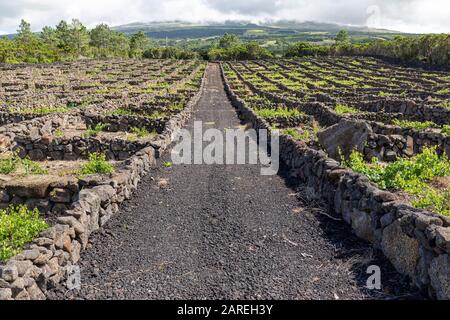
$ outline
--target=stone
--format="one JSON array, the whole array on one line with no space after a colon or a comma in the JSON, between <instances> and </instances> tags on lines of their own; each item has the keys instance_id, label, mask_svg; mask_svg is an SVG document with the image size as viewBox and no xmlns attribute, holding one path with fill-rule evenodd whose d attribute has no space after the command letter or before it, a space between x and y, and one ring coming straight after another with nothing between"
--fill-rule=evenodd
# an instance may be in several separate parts
<instances>
[{"instance_id":1,"label":"stone","mask_svg":"<svg viewBox=\"0 0 450 320\"><path fill-rule=\"evenodd\" d=\"M78 241L74 240L72 244L72 250L70 253L71 260L73 264L75 264L79 261L80 257L80 255L82 247L80 243Z\"/></svg>"},{"instance_id":2,"label":"stone","mask_svg":"<svg viewBox=\"0 0 450 320\"><path fill-rule=\"evenodd\" d=\"M35 282L32 285L27 288L27 292L31 300L45 300L46 298L46 297Z\"/></svg>"},{"instance_id":3,"label":"stone","mask_svg":"<svg viewBox=\"0 0 450 320\"><path fill-rule=\"evenodd\" d=\"M430 280L431 284L435 291L437 298L441 300L450 300L450 256L447 254L443 254L433 259L430 264L429 270Z\"/></svg>"},{"instance_id":4,"label":"stone","mask_svg":"<svg viewBox=\"0 0 450 320\"><path fill-rule=\"evenodd\" d=\"M450 228L436 228L436 245L444 250L449 254L450 254Z\"/></svg>"},{"instance_id":5,"label":"stone","mask_svg":"<svg viewBox=\"0 0 450 320\"><path fill-rule=\"evenodd\" d=\"M403 153L407 156L412 157L414 154L414 140L411 136L407 136L406 143L406 147L403 151Z\"/></svg>"},{"instance_id":6,"label":"stone","mask_svg":"<svg viewBox=\"0 0 450 320\"><path fill-rule=\"evenodd\" d=\"M62 215L66 210L67 212L68 206L66 204L62 203L55 203L52 209L52 213L56 215Z\"/></svg>"},{"instance_id":7,"label":"stone","mask_svg":"<svg viewBox=\"0 0 450 320\"><path fill-rule=\"evenodd\" d=\"M50 250L41 250L41 252L38 258L35 259L34 262L37 265L43 265L52 258L53 254L54 253ZM43 248L41 249L46 249L44 248Z\"/></svg>"},{"instance_id":8,"label":"stone","mask_svg":"<svg viewBox=\"0 0 450 320\"><path fill-rule=\"evenodd\" d=\"M23 278L20 277L15 280L15 281L11 283L11 289L13 289L13 291L20 291L25 288L25 282Z\"/></svg>"},{"instance_id":9,"label":"stone","mask_svg":"<svg viewBox=\"0 0 450 320\"><path fill-rule=\"evenodd\" d=\"M355 149L362 152L370 134L373 134L372 128L365 121L357 120L347 120L343 119L338 123L322 131L317 134L319 142L324 148L330 157L336 159L340 159L339 149L342 150L343 155L347 157L350 155L351 151Z\"/></svg>"},{"instance_id":10,"label":"stone","mask_svg":"<svg viewBox=\"0 0 450 320\"><path fill-rule=\"evenodd\" d=\"M0 151L4 151L8 150L8 149L11 144L11 139L7 135L1 134L0 135Z\"/></svg>"},{"instance_id":11,"label":"stone","mask_svg":"<svg viewBox=\"0 0 450 320\"><path fill-rule=\"evenodd\" d=\"M26 260L34 260L38 257L40 253L39 250L35 249L32 249L28 250L24 250L22 253L22 254Z\"/></svg>"},{"instance_id":12,"label":"stone","mask_svg":"<svg viewBox=\"0 0 450 320\"><path fill-rule=\"evenodd\" d=\"M436 217L423 214L416 214L415 222L415 226L420 230L425 230L428 226L433 225L441 226L443 225L443 221L440 219Z\"/></svg>"},{"instance_id":13,"label":"stone","mask_svg":"<svg viewBox=\"0 0 450 320\"><path fill-rule=\"evenodd\" d=\"M22 290L15 295L14 298L16 300L30 300L30 297L27 291L27 290L24 289Z\"/></svg>"},{"instance_id":14,"label":"stone","mask_svg":"<svg viewBox=\"0 0 450 320\"><path fill-rule=\"evenodd\" d=\"M20 277L24 276L27 272L33 265L34 264L30 261L28 260L24 260L22 261L14 261L14 263L17 268L18 272L18 276Z\"/></svg>"},{"instance_id":15,"label":"stone","mask_svg":"<svg viewBox=\"0 0 450 320\"><path fill-rule=\"evenodd\" d=\"M54 188L50 193L50 200L54 202L61 203L67 203L71 202L72 195L70 191L70 190L65 189L61 188Z\"/></svg>"},{"instance_id":16,"label":"stone","mask_svg":"<svg viewBox=\"0 0 450 320\"><path fill-rule=\"evenodd\" d=\"M46 145L51 144L53 140L53 136L48 134L43 134L41 137L41 138L40 142Z\"/></svg>"},{"instance_id":17,"label":"stone","mask_svg":"<svg viewBox=\"0 0 450 320\"><path fill-rule=\"evenodd\" d=\"M385 152L384 155L385 160L391 162L391 161L395 161L397 157L397 153L391 150L389 150Z\"/></svg>"},{"instance_id":18,"label":"stone","mask_svg":"<svg viewBox=\"0 0 450 320\"><path fill-rule=\"evenodd\" d=\"M387 191L383 191L379 189L375 189L373 192L373 197L376 201L383 202L390 202L398 200L397 196L396 195L392 193Z\"/></svg>"},{"instance_id":19,"label":"stone","mask_svg":"<svg viewBox=\"0 0 450 320\"><path fill-rule=\"evenodd\" d=\"M18 278L18 271L17 267L13 264L8 264L0 268L1 274L1 276L5 281L12 282Z\"/></svg>"},{"instance_id":20,"label":"stone","mask_svg":"<svg viewBox=\"0 0 450 320\"><path fill-rule=\"evenodd\" d=\"M53 240L45 237L38 237L40 238L35 238L33 241L33 243L37 244L39 246L45 247L49 247L54 244Z\"/></svg>"},{"instance_id":21,"label":"stone","mask_svg":"<svg viewBox=\"0 0 450 320\"><path fill-rule=\"evenodd\" d=\"M28 198L44 198L47 196L50 183L51 183L53 178L49 176L34 176L30 176L14 179L9 181L4 185L9 194L14 196Z\"/></svg>"},{"instance_id":22,"label":"stone","mask_svg":"<svg viewBox=\"0 0 450 320\"><path fill-rule=\"evenodd\" d=\"M374 229L372 226L372 218L368 213L356 210L351 211L351 221L352 227L355 233L358 237L368 241L372 243L374 242Z\"/></svg>"},{"instance_id":23,"label":"stone","mask_svg":"<svg viewBox=\"0 0 450 320\"><path fill-rule=\"evenodd\" d=\"M0 202L4 203L8 203L9 202L11 198L7 192L5 191L7 190L1 189L0 192Z\"/></svg>"},{"instance_id":24,"label":"stone","mask_svg":"<svg viewBox=\"0 0 450 320\"><path fill-rule=\"evenodd\" d=\"M34 161L40 161L45 159L45 155L43 151L39 149L32 149L34 150L30 150L28 153L29 158Z\"/></svg>"},{"instance_id":25,"label":"stone","mask_svg":"<svg viewBox=\"0 0 450 320\"><path fill-rule=\"evenodd\" d=\"M40 212L44 213L49 212L51 208L51 204L48 199L40 199L32 198L26 200L25 205L29 208L37 208L39 211Z\"/></svg>"},{"instance_id":26,"label":"stone","mask_svg":"<svg viewBox=\"0 0 450 320\"><path fill-rule=\"evenodd\" d=\"M74 228L76 234L82 234L85 232L85 228L84 227L75 217L71 216L66 216L64 217L58 217L57 221L60 223L68 225Z\"/></svg>"},{"instance_id":27,"label":"stone","mask_svg":"<svg viewBox=\"0 0 450 320\"><path fill-rule=\"evenodd\" d=\"M409 275L410 277L414 278L416 268L419 258L419 244L417 240L406 235L403 231L401 227L400 221L396 220L383 230L382 241L382 250L386 256L400 273Z\"/></svg>"},{"instance_id":28,"label":"stone","mask_svg":"<svg viewBox=\"0 0 450 320\"><path fill-rule=\"evenodd\" d=\"M0 300L8 300L12 298L12 290L8 288L0 288Z\"/></svg>"}]
</instances>

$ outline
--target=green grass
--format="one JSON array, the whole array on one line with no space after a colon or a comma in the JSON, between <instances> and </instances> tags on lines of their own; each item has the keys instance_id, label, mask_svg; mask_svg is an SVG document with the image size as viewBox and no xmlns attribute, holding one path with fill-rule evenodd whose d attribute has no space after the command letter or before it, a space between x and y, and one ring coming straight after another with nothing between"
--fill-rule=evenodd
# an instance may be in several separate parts
<instances>
[{"instance_id":1,"label":"green grass","mask_svg":"<svg viewBox=\"0 0 450 320\"><path fill-rule=\"evenodd\" d=\"M257 115L263 118L283 118L296 117L304 115L305 114L296 109L291 109L279 107L280 108L272 109L268 108L256 109L255 112Z\"/></svg>"},{"instance_id":2,"label":"green grass","mask_svg":"<svg viewBox=\"0 0 450 320\"><path fill-rule=\"evenodd\" d=\"M375 157L370 164L365 162L361 153L357 151L353 151L348 160L342 159L342 163L356 172L364 174L372 181L383 189L402 190L412 196L412 205L417 208L428 209L443 215L450 216L450 187L446 190L439 190L429 185L432 178L450 176L450 160L445 154L441 156L437 155L436 148L425 148L421 153L409 159L400 158L393 162L386 165L381 165Z\"/></svg>"},{"instance_id":3,"label":"green grass","mask_svg":"<svg viewBox=\"0 0 450 320\"><path fill-rule=\"evenodd\" d=\"M106 130L108 128L108 124L97 123L95 127L94 128L90 128L86 130L86 131L83 135L83 137L87 138L91 136L94 136L101 132Z\"/></svg>"},{"instance_id":4,"label":"green grass","mask_svg":"<svg viewBox=\"0 0 450 320\"><path fill-rule=\"evenodd\" d=\"M441 94L446 94L450 93L450 89L448 88L444 88L446 89L443 89L436 91L436 93Z\"/></svg>"},{"instance_id":5,"label":"green grass","mask_svg":"<svg viewBox=\"0 0 450 320\"><path fill-rule=\"evenodd\" d=\"M131 133L135 134L138 138L142 138L147 137L151 135L155 135L158 133L154 130L151 132L150 133L147 129L143 128L136 127L132 127L131 129Z\"/></svg>"},{"instance_id":6,"label":"green grass","mask_svg":"<svg viewBox=\"0 0 450 320\"><path fill-rule=\"evenodd\" d=\"M441 133L445 135L450 136L450 125L443 125L442 130L441 128Z\"/></svg>"},{"instance_id":7,"label":"green grass","mask_svg":"<svg viewBox=\"0 0 450 320\"><path fill-rule=\"evenodd\" d=\"M70 108L66 107L54 107L56 108L45 107L15 108L12 107L7 110L12 113L25 114L32 114L41 115L55 113L64 113L70 111Z\"/></svg>"},{"instance_id":8,"label":"green grass","mask_svg":"<svg viewBox=\"0 0 450 320\"><path fill-rule=\"evenodd\" d=\"M441 103L441 106L445 108L450 109L450 101L445 101Z\"/></svg>"},{"instance_id":9,"label":"green grass","mask_svg":"<svg viewBox=\"0 0 450 320\"><path fill-rule=\"evenodd\" d=\"M355 114L361 112L357 109L346 105L341 104L337 104L335 108L335 112L338 114Z\"/></svg>"},{"instance_id":10,"label":"green grass","mask_svg":"<svg viewBox=\"0 0 450 320\"><path fill-rule=\"evenodd\" d=\"M89 161L81 166L81 171L80 169L81 174L85 175L96 174L106 174L114 172L114 168L106 159L106 158L105 154L96 153L92 153L88 155Z\"/></svg>"},{"instance_id":11,"label":"green grass","mask_svg":"<svg viewBox=\"0 0 450 320\"><path fill-rule=\"evenodd\" d=\"M412 129L422 130L430 128L437 127L437 126L434 122L430 121L421 122L417 121L413 121L403 120L393 119L392 124L405 128L414 128Z\"/></svg>"},{"instance_id":12,"label":"green grass","mask_svg":"<svg viewBox=\"0 0 450 320\"><path fill-rule=\"evenodd\" d=\"M169 168L173 166L172 162L167 161L163 163L163 166L167 168Z\"/></svg>"},{"instance_id":13,"label":"green grass","mask_svg":"<svg viewBox=\"0 0 450 320\"><path fill-rule=\"evenodd\" d=\"M295 128L287 128L280 131L284 134L289 135L295 140L309 141L311 137L310 132L307 130L303 130L303 132L301 133Z\"/></svg>"},{"instance_id":14,"label":"green grass","mask_svg":"<svg viewBox=\"0 0 450 320\"><path fill-rule=\"evenodd\" d=\"M24 172L25 175L34 174L41 174L43 175L48 173L47 169L43 168L37 163L31 160L27 157L23 158L23 159L16 155L0 160L0 174L9 174L17 172Z\"/></svg>"},{"instance_id":15,"label":"green grass","mask_svg":"<svg viewBox=\"0 0 450 320\"><path fill-rule=\"evenodd\" d=\"M19 253L23 249L24 245L28 243L38 236L40 232L48 228L47 223L39 217L39 212L37 209L31 210L24 205L19 205L17 206L11 206L6 209L0 210L0 261L4 261Z\"/></svg>"},{"instance_id":16,"label":"green grass","mask_svg":"<svg viewBox=\"0 0 450 320\"><path fill-rule=\"evenodd\" d=\"M144 113L122 108L119 108L112 111L106 112L105 115L126 116L143 117L151 119L161 119L165 117L166 117L166 113L158 111L154 111L153 113L149 114Z\"/></svg>"},{"instance_id":17,"label":"green grass","mask_svg":"<svg viewBox=\"0 0 450 320\"><path fill-rule=\"evenodd\" d=\"M59 128L54 131L54 136L58 138L60 138L64 136L64 134L63 130L62 130Z\"/></svg>"}]
</instances>

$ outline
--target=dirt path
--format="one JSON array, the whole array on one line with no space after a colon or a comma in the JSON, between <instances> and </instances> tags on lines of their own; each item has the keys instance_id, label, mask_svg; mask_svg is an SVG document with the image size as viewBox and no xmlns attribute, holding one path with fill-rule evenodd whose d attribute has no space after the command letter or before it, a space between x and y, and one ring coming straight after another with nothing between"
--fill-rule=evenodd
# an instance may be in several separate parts
<instances>
[{"instance_id":1,"label":"dirt path","mask_svg":"<svg viewBox=\"0 0 450 320\"><path fill-rule=\"evenodd\" d=\"M365 289L367 265L376 264L382 268L382 284L395 295L408 295L410 291L404 278L397 274L385 260L374 255L369 245L356 239L345 224L332 220L301 204L282 176L261 176L259 165L175 165L168 169L160 163L142 182L131 200L123 205L120 213L110 220L105 228L93 235L90 247L81 257L82 290L67 292L53 290L52 298L111 299L216 299L220 298L237 299L334 299L391 298L388 294ZM207 70L206 86L193 118L203 121L205 127L232 128L241 125L224 91L218 67L211 63ZM166 155L161 161L170 161L170 155Z\"/></svg>"}]
</instances>

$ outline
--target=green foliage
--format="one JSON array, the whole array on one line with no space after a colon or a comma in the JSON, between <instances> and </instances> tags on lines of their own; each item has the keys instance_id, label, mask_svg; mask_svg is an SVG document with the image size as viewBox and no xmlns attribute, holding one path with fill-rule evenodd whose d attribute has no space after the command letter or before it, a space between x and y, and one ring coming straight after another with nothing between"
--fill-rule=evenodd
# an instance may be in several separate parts
<instances>
[{"instance_id":1,"label":"green foliage","mask_svg":"<svg viewBox=\"0 0 450 320\"><path fill-rule=\"evenodd\" d=\"M39 34L32 33L30 24L22 20L16 37L12 39L5 38L0 38L0 63L9 63L13 64L22 63L50 63L60 61L70 61L84 58L141 58L144 52L148 47L150 42L144 33L139 32L129 37L123 33L112 30L105 24L100 24L90 31L77 19L74 19L69 23L63 20L54 28L45 26Z\"/></svg>"},{"instance_id":2,"label":"green foliage","mask_svg":"<svg viewBox=\"0 0 450 320\"><path fill-rule=\"evenodd\" d=\"M42 167L37 163L33 161L27 157L21 159L16 153L14 155L5 159L0 160L0 174L9 174L17 172L24 173L25 175L34 174L47 174L48 172L46 169Z\"/></svg>"},{"instance_id":3,"label":"green foliage","mask_svg":"<svg viewBox=\"0 0 450 320\"><path fill-rule=\"evenodd\" d=\"M38 236L40 232L48 228L47 223L39 217L39 212L37 209L31 210L24 205L19 205L17 206L11 206L6 209L0 210L0 261L4 261L17 254L23 249L24 245L28 243Z\"/></svg>"},{"instance_id":4,"label":"green foliage","mask_svg":"<svg viewBox=\"0 0 450 320\"><path fill-rule=\"evenodd\" d=\"M163 166L167 168L168 168L172 167L173 163L169 161L165 161L164 163L163 161Z\"/></svg>"},{"instance_id":5,"label":"green foliage","mask_svg":"<svg viewBox=\"0 0 450 320\"><path fill-rule=\"evenodd\" d=\"M355 114L361 112L357 109L346 105L341 104L337 104L335 108L335 112L338 114Z\"/></svg>"},{"instance_id":6,"label":"green foliage","mask_svg":"<svg viewBox=\"0 0 450 320\"><path fill-rule=\"evenodd\" d=\"M143 54L145 50L149 47L150 43L150 39L141 31L139 31L139 32L132 35L130 39L130 57L136 58L140 58L143 57Z\"/></svg>"},{"instance_id":7,"label":"green foliage","mask_svg":"<svg viewBox=\"0 0 450 320\"><path fill-rule=\"evenodd\" d=\"M91 153L88 157L89 161L81 166L81 174L85 175L96 174L106 174L114 172L114 168L106 159L106 158L105 154L97 153Z\"/></svg>"},{"instance_id":8,"label":"green foliage","mask_svg":"<svg viewBox=\"0 0 450 320\"><path fill-rule=\"evenodd\" d=\"M441 133L445 135L450 136L450 125L443 125L442 130L441 128Z\"/></svg>"},{"instance_id":9,"label":"green foliage","mask_svg":"<svg viewBox=\"0 0 450 320\"><path fill-rule=\"evenodd\" d=\"M340 30L337 34L335 38L335 41L339 43L351 42L350 41L350 37L348 31L344 30Z\"/></svg>"},{"instance_id":10,"label":"green foliage","mask_svg":"<svg viewBox=\"0 0 450 320\"><path fill-rule=\"evenodd\" d=\"M194 52L181 49L174 47L155 47L147 49L143 53L143 57L149 59L178 59L182 60L193 59L198 59L198 54Z\"/></svg>"},{"instance_id":11,"label":"green foliage","mask_svg":"<svg viewBox=\"0 0 450 320\"><path fill-rule=\"evenodd\" d=\"M266 108L256 109L255 112L257 115L263 118L283 118L296 117L304 115L303 113L296 109L289 109L285 107L279 107L275 109Z\"/></svg>"},{"instance_id":12,"label":"green foliage","mask_svg":"<svg viewBox=\"0 0 450 320\"><path fill-rule=\"evenodd\" d=\"M90 128L87 130L86 131L83 136L87 138L87 137L94 136L101 132L106 130L108 128L108 124L97 123L95 127L94 128Z\"/></svg>"},{"instance_id":13,"label":"green foliage","mask_svg":"<svg viewBox=\"0 0 450 320\"><path fill-rule=\"evenodd\" d=\"M157 133L155 131L151 132L149 132L146 128L132 127L131 130L131 132L137 136L137 137L142 138L149 136L149 135Z\"/></svg>"},{"instance_id":14,"label":"green foliage","mask_svg":"<svg viewBox=\"0 0 450 320\"><path fill-rule=\"evenodd\" d=\"M66 107L53 107L55 108L47 107L38 107L16 108L12 107L7 110L12 113L25 114L31 114L42 115L54 113L64 113L70 111L70 108Z\"/></svg>"},{"instance_id":15,"label":"green foliage","mask_svg":"<svg viewBox=\"0 0 450 320\"><path fill-rule=\"evenodd\" d=\"M305 129L303 129L301 133L297 128L285 128L287 129L283 129L282 132L284 134L289 135L295 140L309 141L311 139L311 135L309 131Z\"/></svg>"},{"instance_id":16,"label":"green foliage","mask_svg":"<svg viewBox=\"0 0 450 320\"><path fill-rule=\"evenodd\" d=\"M407 128L413 128L418 130L422 130L434 127L438 127L437 126L434 122L428 121L423 122L415 121L402 120L394 119L392 122L392 124L402 127Z\"/></svg>"},{"instance_id":17,"label":"green foliage","mask_svg":"<svg viewBox=\"0 0 450 320\"><path fill-rule=\"evenodd\" d=\"M220 38L218 44L212 47L208 52L208 58L211 60L247 60L262 59L271 58L272 54L266 49L262 47L256 42L246 42L244 43L236 40L235 36L226 34Z\"/></svg>"},{"instance_id":18,"label":"green foliage","mask_svg":"<svg viewBox=\"0 0 450 320\"><path fill-rule=\"evenodd\" d=\"M429 209L445 215L450 215L450 203L449 198L450 188L446 190L438 190L428 184L434 178L448 176L450 175L450 160L445 154L441 156L437 155L436 148L424 148L421 153L409 159L400 158L393 162L383 166L374 158L370 164L365 163L362 154L355 150L351 154L348 160L342 159L343 164L356 172L364 174L372 181L378 184L381 188L397 190L402 190L413 196L412 203L415 207Z\"/></svg>"},{"instance_id":19,"label":"green foliage","mask_svg":"<svg viewBox=\"0 0 450 320\"><path fill-rule=\"evenodd\" d=\"M326 46L322 45L315 44L303 42L299 42L293 44L288 47L284 55L284 56L288 58L308 56L325 56L329 54L329 52L330 48Z\"/></svg>"}]
</instances>

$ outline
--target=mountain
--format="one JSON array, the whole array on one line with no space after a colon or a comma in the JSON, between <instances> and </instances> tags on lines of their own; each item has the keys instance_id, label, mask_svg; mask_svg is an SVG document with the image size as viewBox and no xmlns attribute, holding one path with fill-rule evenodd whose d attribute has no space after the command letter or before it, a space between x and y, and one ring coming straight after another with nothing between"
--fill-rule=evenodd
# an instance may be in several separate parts
<instances>
[{"instance_id":1,"label":"mountain","mask_svg":"<svg viewBox=\"0 0 450 320\"><path fill-rule=\"evenodd\" d=\"M269 21L257 24L247 21L226 21L221 23L213 22L196 23L181 21L151 22L145 23L137 22L119 26L113 27L114 30L120 31L129 34L142 31L152 38L157 39L201 39L220 36L226 33L230 33L235 34L245 39L278 38L297 38L302 37L320 41L335 34L340 30L345 29L352 35L372 35L372 37L382 37L400 33L394 31L381 29L375 29L364 26L352 26L310 21L300 22L285 20L278 21Z\"/></svg>"}]
</instances>

